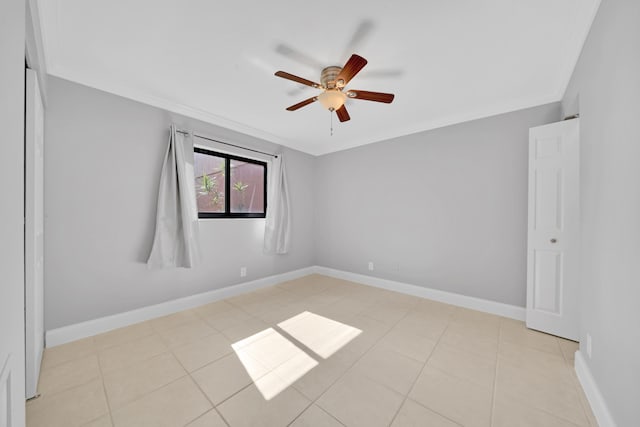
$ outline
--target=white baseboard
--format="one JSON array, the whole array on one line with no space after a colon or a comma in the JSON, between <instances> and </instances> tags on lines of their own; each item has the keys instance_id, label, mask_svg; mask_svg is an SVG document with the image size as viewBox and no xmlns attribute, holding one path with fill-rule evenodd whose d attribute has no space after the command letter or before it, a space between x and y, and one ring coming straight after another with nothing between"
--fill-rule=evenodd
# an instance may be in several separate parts
<instances>
[{"instance_id":1,"label":"white baseboard","mask_svg":"<svg viewBox=\"0 0 640 427\"><path fill-rule=\"evenodd\" d=\"M574 368L579 381L583 389L597 421L600 427L616 427L616 424L609 410L605 400L597 385L597 384L581 352L578 350L575 354L575 361Z\"/></svg>"},{"instance_id":2,"label":"white baseboard","mask_svg":"<svg viewBox=\"0 0 640 427\"><path fill-rule=\"evenodd\" d=\"M46 347L52 347L158 317L170 314L280 283L307 275L315 273L424 298L524 321L525 315L525 308L487 300L384 279L318 266L313 266L293 271L267 277L207 292L177 299L129 311L87 321L46 331Z\"/></svg>"},{"instance_id":3,"label":"white baseboard","mask_svg":"<svg viewBox=\"0 0 640 427\"><path fill-rule=\"evenodd\" d=\"M526 308L488 300L424 287L360 274L318 266L315 266L316 273L332 277L351 281L367 285L433 300L453 305L476 310L501 316L518 320L525 321Z\"/></svg>"},{"instance_id":4,"label":"white baseboard","mask_svg":"<svg viewBox=\"0 0 640 427\"><path fill-rule=\"evenodd\" d=\"M185 310L216 301L252 291L315 273L315 267L305 268L271 276L218 289L157 304L129 311L49 330L46 333L46 347L52 347L112 330L118 328Z\"/></svg>"}]
</instances>

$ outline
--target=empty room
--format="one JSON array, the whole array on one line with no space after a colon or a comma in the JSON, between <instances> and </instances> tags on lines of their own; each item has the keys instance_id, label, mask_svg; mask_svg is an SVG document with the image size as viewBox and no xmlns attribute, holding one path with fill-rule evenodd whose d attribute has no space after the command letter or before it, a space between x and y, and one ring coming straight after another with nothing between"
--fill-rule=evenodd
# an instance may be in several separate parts
<instances>
[{"instance_id":1,"label":"empty room","mask_svg":"<svg viewBox=\"0 0 640 427\"><path fill-rule=\"evenodd\" d=\"M640 5L637 0L500 0L356 1L331 4L287 0L239 2L160 0L3 0L0 4L0 278L0 427L287 427L458 427L638 427L640 420L640 129Z\"/></svg>"}]
</instances>

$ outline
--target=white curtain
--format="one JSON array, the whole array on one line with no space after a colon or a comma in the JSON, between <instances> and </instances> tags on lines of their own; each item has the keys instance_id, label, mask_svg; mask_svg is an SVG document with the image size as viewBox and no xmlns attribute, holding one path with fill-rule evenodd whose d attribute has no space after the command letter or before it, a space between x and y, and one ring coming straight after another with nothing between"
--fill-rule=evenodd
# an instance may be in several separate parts
<instances>
[{"instance_id":1,"label":"white curtain","mask_svg":"<svg viewBox=\"0 0 640 427\"><path fill-rule=\"evenodd\" d=\"M281 153L278 157L274 158L270 161L267 197L267 209L265 225L264 246L264 252L271 254L286 254L290 248L290 206L284 161Z\"/></svg>"},{"instance_id":2,"label":"white curtain","mask_svg":"<svg viewBox=\"0 0 640 427\"><path fill-rule=\"evenodd\" d=\"M194 172L193 139L192 134L186 135L178 132L173 124L170 129L170 137L160 179L157 208L155 235L153 245L147 262L148 268L168 268L179 267L192 268L199 262L198 219Z\"/></svg>"}]
</instances>

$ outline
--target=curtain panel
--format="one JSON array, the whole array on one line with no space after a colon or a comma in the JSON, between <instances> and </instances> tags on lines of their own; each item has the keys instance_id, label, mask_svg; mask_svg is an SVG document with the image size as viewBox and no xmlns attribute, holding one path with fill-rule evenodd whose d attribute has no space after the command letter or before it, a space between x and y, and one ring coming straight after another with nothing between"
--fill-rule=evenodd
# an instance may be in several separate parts
<instances>
[{"instance_id":1,"label":"curtain panel","mask_svg":"<svg viewBox=\"0 0 640 427\"><path fill-rule=\"evenodd\" d=\"M149 268L193 268L200 261L200 248L198 234L198 214L197 209L194 170L193 137L190 133L186 135L178 131L173 124L170 128L170 136L160 179L154 240L147 264Z\"/></svg>"},{"instance_id":2,"label":"curtain panel","mask_svg":"<svg viewBox=\"0 0 640 427\"><path fill-rule=\"evenodd\" d=\"M267 208L265 224L264 245L264 252L268 254L285 254L289 252L291 244L290 240L290 204L284 160L281 153L278 157L274 157L270 162L267 197Z\"/></svg>"}]
</instances>

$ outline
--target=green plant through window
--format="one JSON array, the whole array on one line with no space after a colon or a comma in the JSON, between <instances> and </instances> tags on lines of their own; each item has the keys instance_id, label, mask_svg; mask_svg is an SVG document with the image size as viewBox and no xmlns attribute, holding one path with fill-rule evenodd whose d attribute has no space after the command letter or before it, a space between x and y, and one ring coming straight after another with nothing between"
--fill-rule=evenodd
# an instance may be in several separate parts
<instances>
[{"instance_id":1,"label":"green plant through window","mask_svg":"<svg viewBox=\"0 0 640 427\"><path fill-rule=\"evenodd\" d=\"M245 191L249 186L248 184L244 183L241 181L237 181L233 186L234 190L239 192L239 196L240 200L238 206L238 210L242 212L245 208Z\"/></svg>"},{"instance_id":2,"label":"green plant through window","mask_svg":"<svg viewBox=\"0 0 640 427\"><path fill-rule=\"evenodd\" d=\"M217 208L221 207L224 201L224 197L221 191L220 191L217 179L217 176L211 176L203 172L202 179L201 191L199 193L202 195L208 195L210 198L210 203L212 207Z\"/></svg>"}]
</instances>

